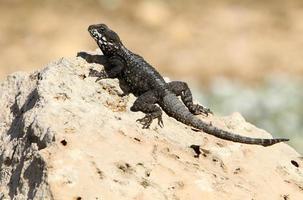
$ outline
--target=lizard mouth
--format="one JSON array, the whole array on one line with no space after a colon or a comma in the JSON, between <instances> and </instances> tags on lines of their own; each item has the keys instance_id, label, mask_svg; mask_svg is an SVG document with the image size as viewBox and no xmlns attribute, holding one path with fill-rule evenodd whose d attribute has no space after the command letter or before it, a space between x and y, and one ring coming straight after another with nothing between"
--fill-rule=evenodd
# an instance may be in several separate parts
<instances>
[{"instance_id":1,"label":"lizard mouth","mask_svg":"<svg viewBox=\"0 0 303 200\"><path fill-rule=\"evenodd\" d=\"M102 34L100 34L97 30L93 29L91 30L89 30L90 35L94 38L98 40L102 38Z\"/></svg>"},{"instance_id":2,"label":"lizard mouth","mask_svg":"<svg viewBox=\"0 0 303 200\"><path fill-rule=\"evenodd\" d=\"M105 38L103 34L99 33L97 30L93 29L92 29L90 30L89 31L90 35L96 40L100 42L102 44L104 43L105 44L107 43L107 39Z\"/></svg>"}]
</instances>

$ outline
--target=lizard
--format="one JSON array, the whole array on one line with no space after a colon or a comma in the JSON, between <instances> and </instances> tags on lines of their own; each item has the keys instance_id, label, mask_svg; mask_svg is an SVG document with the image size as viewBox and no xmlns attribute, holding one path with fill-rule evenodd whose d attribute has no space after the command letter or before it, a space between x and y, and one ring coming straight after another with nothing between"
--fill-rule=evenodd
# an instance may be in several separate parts
<instances>
[{"instance_id":1,"label":"lizard","mask_svg":"<svg viewBox=\"0 0 303 200\"><path fill-rule=\"evenodd\" d=\"M239 143L260 145L265 146L269 146L280 142L289 141L289 139L283 138L269 139L246 137L218 128L211 123L207 123L195 116L201 114L207 116L212 113L210 109L198 104L194 104L191 90L186 82L178 81L172 81L167 83L157 70L140 56L125 47L117 33L104 24L93 24L88 27L88 32L95 41L104 55L93 55L83 52L78 53L78 56L84 58L87 62L100 64L104 65L104 69L100 71L95 70L91 68L89 74L90 77L97 77L96 82L102 79L111 78L117 78L124 86L124 90L135 95L137 97L130 110L134 112L142 111L145 115L143 118L137 120L145 129L149 128L153 120L157 119L159 127L163 127L162 110L169 116L184 124L219 138Z\"/></svg>"}]
</instances>

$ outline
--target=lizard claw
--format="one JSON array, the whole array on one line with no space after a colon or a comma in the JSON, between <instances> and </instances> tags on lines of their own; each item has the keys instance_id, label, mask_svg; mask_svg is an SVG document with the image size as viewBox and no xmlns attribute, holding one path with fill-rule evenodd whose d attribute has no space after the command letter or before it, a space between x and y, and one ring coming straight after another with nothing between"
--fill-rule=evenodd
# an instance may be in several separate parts
<instances>
[{"instance_id":1,"label":"lizard claw","mask_svg":"<svg viewBox=\"0 0 303 200\"><path fill-rule=\"evenodd\" d=\"M162 129L164 126L164 122L163 124L162 116L159 116L158 119L158 124Z\"/></svg>"},{"instance_id":2,"label":"lizard claw","mask_svg":"<svg viewBox=\"0 0 303 200\"><path fill-rule=\"evenodd\" d=\"M150 126L152 122L152 118L150 114L149 116L148 113L146 116L140 119L135 120L144 126L142 128L144 129L148 129Z\"/></svg>"},{"instance_id":3,"label":"lizard claw","mask_svg":"<svg viewBox=\"0 0 303 200\"><path fill-rule=\"evenodd\" d=\"M196 104L194 107L193 112L193 114L197 115L201 114L207 117L209 114L213 114L213 112L208 108L206 108L200 105Z\"/></svg>"},{"instance_id":4,"label":"lizard claw","mask_svg":"<svg viewBox=\"0 0 303 200\"><path fill-rule=\"evenodd\" d=\"M87 62L89 60L89 56L91 55L85 52L78 52L76 56L79 57L80 57L86 60Z\"/></svg>"},{"instance_id":5,"label":"lizard claw","mask_svg":"<svg viewBox=\"0 0 303 200\"><path fill-rule=\"evenodd\" d=\"M207 116L210 114L214 114L213 113L209 108L204 108L203 112L202 113Z\"/></svg>"},{"instance_id":6,"label":"lizard claw","mask_svg":"<svg viewBox=\"0 0 303 200\"><path fill-rule=\"evenodd\" d=\"M96 71L98 70L90 69L89 74L90 77L99 77L100 76L100 72Z\"/></svg>"},{"instance_id":7,"label":"lizard claw","mask_svg":"<svg viewBox=\"0 0 303 200\"><path fill-rule=\"evenodd\" d=\"M95 81L95 82L99 82L98 81L103 79L107 77L105 76L107 76L105 71L100 71L100 72L96 70L92 69L90 69L89 74L90 77L98 77Z\"/></svg>"},{"instance_id":8,"label":"lizard claw","mask_svg":"<svg viewBox=\"0 0 303 200\"><path fill-rule=\"evenodd\" d=\"M97 82L101 80L103 79L100 77L99 77L94 81Z\"/></svg>"}]
</instances>

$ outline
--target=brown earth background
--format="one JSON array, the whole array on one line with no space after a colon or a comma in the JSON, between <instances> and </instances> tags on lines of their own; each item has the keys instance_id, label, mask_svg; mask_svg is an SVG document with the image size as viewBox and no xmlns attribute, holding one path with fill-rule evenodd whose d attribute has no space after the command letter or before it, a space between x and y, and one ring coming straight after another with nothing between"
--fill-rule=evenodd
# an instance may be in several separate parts
<instances>
[{"instance_id":1,"label":"brown earth background","mask_svg":"<svg viewBox=\"0 0 303 200\"><path fill-rule=\"evenodd\" d=\"M187 0L148 1L130 0L126 1L118 0L68 0L64 1L54 0L0 0L0 79L3 80L7 74L22 70L28 71L40 68L49 62L58 58L75 56L80 50L93 50L97 48L87 31L88 25L95 23L105 23L117 31L127 47L142 56L153 65L158 68L161 73L174 79L190 80L199 87L207 86L219 77L225 77L233 81L238 81L243 85L250 87L256 87L272 77L288 76L290 81L301 78L303 72L303 61L302 57L303 45L303 1L297 0L270 0L266 1L256 0L220 0L216 1L206 0Z\"/></svg>"},{"instance_id":2,"label":"brown earth background","mask_svg":"<svg viewBox=\"0 0 303 200\"><path fill-rule=\"evenodd\" d=\"M210 1L191 0L187 1L175 0L162 1L114 0L68 0L64 1L54 0L1 0L0 15L0 75L2 80L6 75L17 70L30 70L38 68L52 60L65 56L73 56L80 50L96 49L96 46L89 36L86 30L89 24L102 22L109 25L120 34L126 46L142 55L164 73L174 77L190 76L203 82L222 75L251 82L259 81L269 74L276 72L285 73L294 76L301 76L303 72L303 61L302 57L303 41L303 2L290 0L264 1Z\"/></svg>"}]
</instances>

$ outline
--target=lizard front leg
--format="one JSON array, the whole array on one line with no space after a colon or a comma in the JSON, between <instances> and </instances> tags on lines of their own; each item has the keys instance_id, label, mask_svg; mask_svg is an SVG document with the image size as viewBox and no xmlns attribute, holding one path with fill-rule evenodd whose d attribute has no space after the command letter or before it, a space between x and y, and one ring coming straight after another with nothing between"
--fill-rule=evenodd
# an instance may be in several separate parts
<instances>
[{"instance_id":1,"label":"lizard front leg","mask_svg":"<svg viewBox=\"0 0 303 200\"><path fill-rule=\"evenodd\" d=\"M134 112L140 111L146 114L145 117L142 118L137 120L139 122L143 125L143 129L145 129L149 128L153 120L157 118L158 120L158 125L161 127L163 127L162 115L162 111L160 107L154 104L159 100L156 98L156 94L155 96L154 91L148 91L137 98L130 110Z\"/></svg>"},{"instance_id":2,"label":"lizard front leg","mask_svg":"<svg viewBox=\"0 0 303 200\"><path fill-rule=\"evenodd\" d=\"M102 79L111 78L117 78L123 69L124 68L124 64L121 60L112 58L110 60L109 58L105 64L104 62L104 69L99 72L99 71L92 69L90 69L89 76L94 77L98 77L96 80L96 82Z\"/></svg>"},{"instance_id":3,"label":"lizard front leg","mask_svg":"<svg viewBox=\"0 0 303 200\"><path fill-rule=\"evenodd\" d=\"M107 64L107 58L103 55L92 55L85 52L78 52L77 55L77 57L80 57L86 60L86 62L91 63L95 63L105 65Z\"/></svg>"},{"instance_id":4,"label":"lizard front leg","mask_svg":"<svg viewBox=\"0 0 303 200\"><path fill-rule=\"evenodd\" d=\"M192 114L199 115L199 114L203 114L207 116L211 113L212 115L212 111L208 108L203 107L203 106L198 104L194 104L193 101L192 94L186 82L177 81L173 81L169 83L168 82L168 86L169 90L178 96L181 96L181 98L183 102Z\"/></svg>"}]
</instances>

